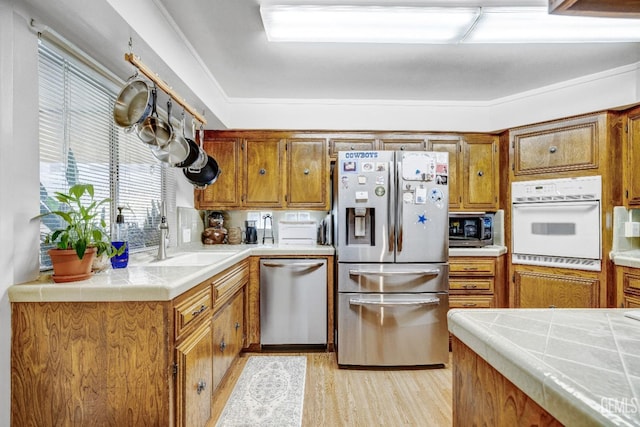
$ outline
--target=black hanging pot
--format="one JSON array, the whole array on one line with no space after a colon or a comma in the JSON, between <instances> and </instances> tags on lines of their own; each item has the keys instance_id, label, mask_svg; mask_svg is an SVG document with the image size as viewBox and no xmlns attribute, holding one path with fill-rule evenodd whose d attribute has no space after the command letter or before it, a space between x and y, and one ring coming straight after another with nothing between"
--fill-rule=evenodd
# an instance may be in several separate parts
<instances>
[{"instance_id":1,"label":"black hanging pot","mask_svg":"<svg viewBox=\"0 0 640 427\"><path fill-rule=\"evenodd\" d=\"M192 166L196 161L199 157L200 151L199 147L197 143L191 139L185 137L184 139L188 145L189 151L188 149L188 154L185 160L175 165L176 167L185 168Z\"/></svg>"},{"instance_id":2,"label":"black hanging pot","mask_svg":"<svg viewBox=\"0 0 640 427\"><path fill-rule=\"evenodd\" d=\"M207 161L205 165L199 169L185 168L184 167L183 172L188 181L197 189L203 189L212 184L216 181L221 172L216 161L213 157L207 155Z\"/></svg>"}]
</instances>

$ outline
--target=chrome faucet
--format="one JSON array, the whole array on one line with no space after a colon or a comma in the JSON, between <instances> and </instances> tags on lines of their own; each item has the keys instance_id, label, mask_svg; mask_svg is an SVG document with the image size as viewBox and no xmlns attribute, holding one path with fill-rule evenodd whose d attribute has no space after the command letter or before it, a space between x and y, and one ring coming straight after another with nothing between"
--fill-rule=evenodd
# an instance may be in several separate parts
<instances>
[{"instance_id":1,"label":"chrome faucet","mask_svg":"<svg viewBox=\"0 0 640 427\"><path fill-rule=\"evenodd\" d=\"M160 243L159 241L157 260L163 260L167 258L166 249L167 241L169 230L169 226L167 222L166 211L166 207L164 201L161 204L161 221L159 225L160 235Z\"/></svg>"}]
</instances>

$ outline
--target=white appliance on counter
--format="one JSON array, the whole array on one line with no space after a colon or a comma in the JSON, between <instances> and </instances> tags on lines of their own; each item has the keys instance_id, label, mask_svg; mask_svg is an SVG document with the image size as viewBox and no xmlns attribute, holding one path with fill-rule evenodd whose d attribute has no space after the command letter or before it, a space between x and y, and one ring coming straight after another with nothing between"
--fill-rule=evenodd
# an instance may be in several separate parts
<instances>
[{"instance_id":1,"label":"white appliance on counter","mask_svg":"<svg viewBox=\"0 0 640 427\"><path fill-rule=\"evenodd\" d=\"M442 365L448 362L448 336L446 316L448 309L448 154L436 152L350 151L339 153L334 172L335 217L337 262L337 360L339 365L403 366Z\"/></svg>"},{"instance_id":2,"label":"white appliance on counter","mask_svg":"<svg viewBox=\"0 0 640 427\"><path fill-rule=\"evenodd\" d=\"M601 241L601 207L600 203L602 192L601 176L513 182L512 187L512 263L561 267L573 269L600 271L602 258Z\"/></svg>"}]
</instances>

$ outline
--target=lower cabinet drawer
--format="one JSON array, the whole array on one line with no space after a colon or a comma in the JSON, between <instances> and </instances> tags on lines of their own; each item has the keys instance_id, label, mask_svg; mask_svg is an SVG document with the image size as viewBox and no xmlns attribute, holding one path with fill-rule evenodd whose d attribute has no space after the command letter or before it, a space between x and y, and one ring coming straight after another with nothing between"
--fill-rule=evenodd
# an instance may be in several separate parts
<instances>
[{"instance_id":1,"label":"lower cabinet drawer","mask_svg":"<svg viewBox=\"0 0 640 427\"><path fill-rule=\"evenodd\" d=\"M192 324L195 324L198 319L202 319L210 317L212 302L212 293L209 285L199 291L184 297L179 297L174 304L175 330L175 338L179 339L185 329Z\"/></svg>"},{"instance_id":2,"label":"lower cabinet drawer","mask_svg":"<svg viewBox=\"0 0 640 427\"><path fill-rule=\"evenodd\" d=\"M449 283L449 287L450 291L459 291L482 292L482 291L491 293L493 292L494 282L493 278L480 279L456 278L450 278Z\"/></svg>"},{"instance_id":3,"label":"lower cabinet drawer","mask_svg":"<svg viewBox=\"0 0 640 427\"><path fill-rule=\"evenodd\" d=\"M489 308L494 307L493 296L475 296L449 295L449 309L458 308Z\"/></svg>"},{"instance_id":4,"label":"lower cabinet drawer","mask_svg":"<svg viewBox=\"0 0 640 427\"><path fill-rule=\"evenodd\" d=\"M624 300L624 307L627 308L640 308L640 297L627 295L625 293Z\"/></svg>"}]
</instances>

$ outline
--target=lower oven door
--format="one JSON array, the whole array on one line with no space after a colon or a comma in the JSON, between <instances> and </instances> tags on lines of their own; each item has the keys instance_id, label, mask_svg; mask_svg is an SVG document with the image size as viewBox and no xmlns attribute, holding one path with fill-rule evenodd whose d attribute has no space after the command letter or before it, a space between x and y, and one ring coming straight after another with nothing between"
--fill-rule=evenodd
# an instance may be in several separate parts
<instances>
[{"instance_id":1,"label":"lower oven door","mask_svg":"<svg viewBox=\"0 0 640 427\"><path fill-rule=\"evenodd\" d=\"M447 328L448 294L444 292L434 293L404 294L360 293L339 293L338 302L338 339L337 356L339 365L398 366L438 365L448 363L448 332Z\"/></svg>"},{"instance_id":2,"label":"lower oven door","mask_svg":"<svg viewBox=\"0 0 640 427\"><path fill-rule=\"evenodd\" d=\"M581 202L557 202L512 204L512 228L513 254L522 254L592 259L601 259L600 206L599 201L585 201Z\"/></svg>"}]
</instances>

